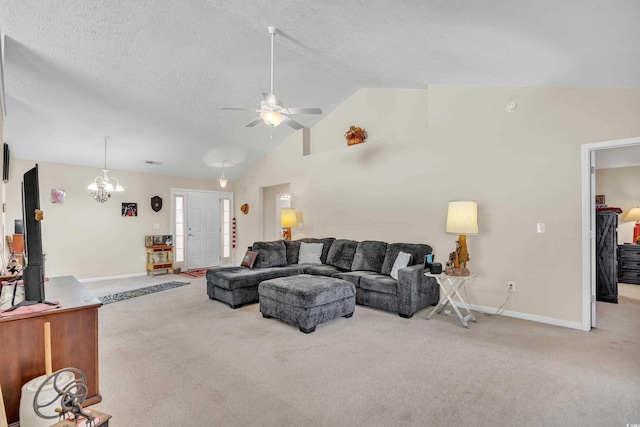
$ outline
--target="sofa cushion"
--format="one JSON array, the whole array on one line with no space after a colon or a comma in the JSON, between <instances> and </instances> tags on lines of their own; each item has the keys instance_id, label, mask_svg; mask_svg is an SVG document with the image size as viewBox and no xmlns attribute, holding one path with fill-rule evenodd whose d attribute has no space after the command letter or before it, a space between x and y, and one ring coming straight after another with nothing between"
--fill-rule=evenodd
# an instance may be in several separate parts
<instances>
[{"instance_id":1,"label":"sofa cushion","mask_svg":"<svg viewBox=\"0 0 640 427\"><path fill-rule=\"evenodd\" d=\"M300 246L301 242L300 241L296 241L284 240L286 251L287 265L298 264L298 259Z\"/></svg>"},{"instance_id":2,"label":"sofa cushion","mask_svg":"<svg viewBox=\"0 0 640 427\"><path fill-rule=\"evenodd\" d=\"M207 281L215 286L228 290L233 290L246 287L257 286L261 281L268 280L273 278L290 276L302 274L302 269L297 266L285 267L259 268L250 269L246 267L228 267L217 269L212 269L207 271L206 276Z\"/></svg>"},{"instance_id":3,"label":"sofa cushion","mask_svg":"<svg viewBox=\"0 0 640 427\"><path fill-rule=\"evenodd\" d=\"M370 271L380 273L382 268L388 243L379 241L362 241L358 243L351 268L352 271Z\"/></svg>"},{"instance_id":4,"label":"sofa cushion","mask_svg":"<svg viewBox=\"0 0 640 427\"><path fill-rule=\"evenodd\" d=\"M337 273L341 271L335 267L330 265L320 265L304 264L300 264L305 274L318 275L332 277Z\"/></svg>"},{"instance_id":5,"label":"sofa cushion","mask_svg":"<svg viewBox=\"0 0 640 427\"><path fill-rule=\"evenodd\" d=\"M384 274L378 273L372 273L365 275L360 278L360 288L363 289L386 294L395 295L397 294L397 281L389 276Z\"/></svg>"},{"instance_id":6,"label":"sofa cushion","mask_svg":"<svg viewBox=\"0 0 640 427\"><path fill-rule=\"evenodd\" d=\"M351 270L351 267L357 246L358 242L352 240L340 239L336 239L332 244L328 252L326 264L334 266L342 270L347 271Z\"/></svg>"},{"instance_id":7,"label":"sofa cushion","mask_svg":"<svg viewBox=\"0 0 640 427\"><path fill-rule=\"evenodd\" d=\"M254 252L259 252L254 265L255 268L275 267L286 266L287 264L286 251L284 243L281 239L277 241L267 242L255 242L252 248Z\"/></svg>"},{"instance_id":8,"label":"sofa cushion","mask_svg":"<svg viewBox=\"0 0 640 427\"><path fill-rule=\"evenodd\" d=\"M360 284L360 278L365 275L372 273L368 271L352 271L350 272L339 272L334 274L333 277L334 277L349 281L355 285L357 289Z\"/></svg>"},{"instance_id":9,"label":"sofa cushion","mask_svg":"<svg viewBox=\"0 0 640 427\"><path fill-rule=\"evenodd\" d=\"M326 265L326 261L329 249L335 239L336 238L331 237L327 238L305 238L299 239L299 242L314 243L323 243L323 249L321 257L321 262Z\"/></svg>"},{"instance_id":10,"label":"sofa cushion","mask_svg":"<svg viewBox=\"0 0 640 427\"><path fill-rule=\"evenodd\" d=\"M380 272L389 275L399 252L405 252L412 255L412 260L409 265L423 264L426 254L432 253L432 249L429 245L423 244L401 243L392 243L387 246L382 268Z\"/></svg>"}]
</instances>

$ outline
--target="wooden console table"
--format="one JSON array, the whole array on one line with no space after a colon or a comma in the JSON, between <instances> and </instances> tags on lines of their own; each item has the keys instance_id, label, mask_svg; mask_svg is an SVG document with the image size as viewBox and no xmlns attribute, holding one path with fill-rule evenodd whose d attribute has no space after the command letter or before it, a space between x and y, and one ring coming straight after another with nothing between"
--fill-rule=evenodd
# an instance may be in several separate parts
<instances>
[{"instance_id":1,"label":"wooden console table","mask_svg":"<svg viewBox=\"0 0 640 427\"><path fill-rule=\"evenodd\" d=\"M50 278L45 284L45 296L47 301L59 301L63 307L51 311L0 318L0 338L1 348L0 379L9 425L18 425L21 387L31 379L45 374L44 343L44 322L51 322L52 365L53 371L68 367L78 368L85 373L87 381L87 398L83 406L95 404L102 400L99 390L98 345L98 308L103 304L90 293L72 276Z\"/></svg>"}]
</instances>

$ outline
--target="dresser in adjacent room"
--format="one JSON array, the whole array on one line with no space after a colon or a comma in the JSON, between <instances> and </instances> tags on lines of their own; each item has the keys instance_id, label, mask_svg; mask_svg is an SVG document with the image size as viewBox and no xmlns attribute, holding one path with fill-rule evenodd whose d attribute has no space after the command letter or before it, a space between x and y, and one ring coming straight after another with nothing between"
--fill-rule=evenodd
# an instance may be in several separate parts
<instances>
[{"instance_id":1,"label":"dresser in adjacent room","mask_svg":"<svg viewBox=\"0 0 640 427\"><path fill-rule=\"evenodd\" d=\"M619 245L619 257L618 264L619 270L618 281L620 282L640 285L640 245L636 244L629 244L625 245Z\"/></svg>"}]
</instances>

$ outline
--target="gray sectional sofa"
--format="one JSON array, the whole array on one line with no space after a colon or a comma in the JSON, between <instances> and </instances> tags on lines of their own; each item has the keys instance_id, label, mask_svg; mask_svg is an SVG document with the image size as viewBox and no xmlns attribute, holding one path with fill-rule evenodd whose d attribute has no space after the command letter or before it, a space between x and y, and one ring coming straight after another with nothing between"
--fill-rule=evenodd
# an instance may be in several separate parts
<instances>
[{"instance_id":1,"label":"gray sectional sofa","mask_svg":"<svg viewBox=\"0 0 640 427\"><path fill-rule=\"evenodd\" d=\"M208 298L224 302L232 308L259 301L258 286L262 281L277 278L305 274L326 276L339 278L354 283L356 290L356 304L372 307L396 313L408 319L417 311L427 306L437 304L439 297L439 287L435 279L424 276L424 257L432 252L432 248L426 244L390 243L378 241L358 241L330 238L306 238L294 241L282 240L267 242L255 242L250 249L258 253L253 268L241 266L212 269L206 272ZM322 251L317 264L298 264L300 247L302 243L322 243ZM400 252L411 255L408 266L397 271L397 280L389 275Z\"/></svg>"}]
</instances>

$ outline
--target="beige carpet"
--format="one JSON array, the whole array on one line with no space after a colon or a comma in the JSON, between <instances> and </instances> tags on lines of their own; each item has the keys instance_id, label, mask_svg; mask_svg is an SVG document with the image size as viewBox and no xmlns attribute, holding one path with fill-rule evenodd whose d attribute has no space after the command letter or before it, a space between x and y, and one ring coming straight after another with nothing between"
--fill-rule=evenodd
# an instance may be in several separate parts
<instances>
[{"instance_id":1,"label":"beige carpet","mask_svg":"<svg viewBox=\"0 0 640 427\"><path fill-rule=\"evenodd\" d=\"M205 278L194 278L189 285L103 306L100 310L100 388L104 401L94 407L113 415L112 427L163 426L527 426L620 426L640 422L640 296L640 286L621 285L621 295L628 287L633 297L622 296L618 305L598 303L599 328L589 333L509 318L478 315L478 323L462 329L457 317L438 315L427 322L425 309L408 321L394 314L358 306L352 319L341 318L319 326L313 334L302 334L297 328L260 315L257 303L236 310L206 297ZM86 284L96 293L109 283ZM144 280L131 286L149 286Z\"/></svg>"}]
</instances>

